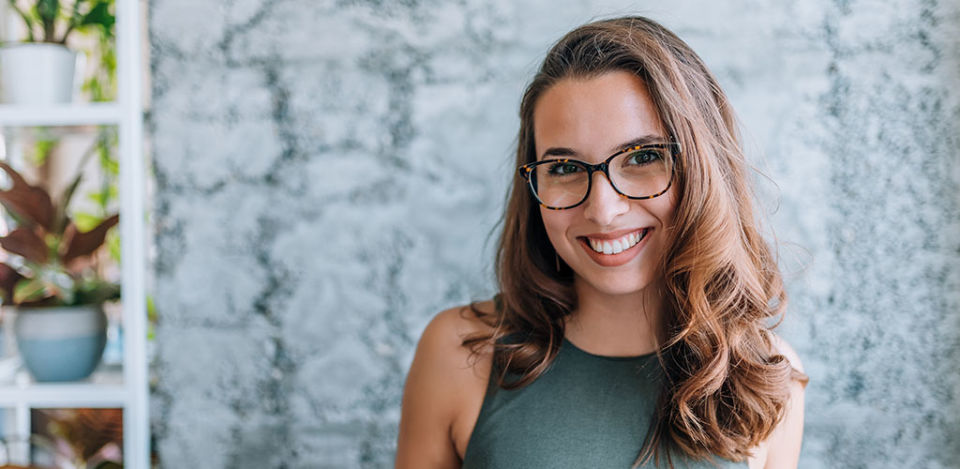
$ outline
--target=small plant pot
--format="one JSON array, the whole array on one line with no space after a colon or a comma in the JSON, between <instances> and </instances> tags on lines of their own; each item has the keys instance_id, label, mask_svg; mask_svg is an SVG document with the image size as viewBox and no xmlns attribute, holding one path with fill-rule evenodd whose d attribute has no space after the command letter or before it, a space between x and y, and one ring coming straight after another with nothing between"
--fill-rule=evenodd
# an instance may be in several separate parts
<instances>
[{"instance_id":1,"label":"small plant pot","mask_svg":"<svg viewBox=\"0 0 960 469\"><path fill-rule=\"evenodd\" d=\"M86 306L40 308L16 308L16 318L14 322L14 331L18 349L24 364L37 382L56 382L81 380L90 376L100 363L106 342L107 317L100 305L84 305Z\"/></svg>"},{"instance_id":2,"label":"small plant pot","mask_svg":"<svg viewBox=\"0 0 960 469\"><path fill-rule=\"evenodd\" d=\"M4 103L26 105L52 105L72 102L76 87L75 74L79 54L62 45L45 43L17 43L0 47L0 87Z\"/></svg>"}]
</instances>

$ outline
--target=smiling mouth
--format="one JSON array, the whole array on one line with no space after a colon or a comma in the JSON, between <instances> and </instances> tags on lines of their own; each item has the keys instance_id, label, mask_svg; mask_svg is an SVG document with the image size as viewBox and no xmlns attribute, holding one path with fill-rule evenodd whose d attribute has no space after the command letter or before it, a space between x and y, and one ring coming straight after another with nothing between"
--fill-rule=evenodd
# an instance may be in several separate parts
<instances>
[{"instance_id":1,"label":"smiling mouth","mask_svg":"<svg viewBox=\"0 0 960 469\"><path fill-rule=\"evenodd\" d=\"M650 228L644 228L615 239L597 239L586 237L579 237L595 252L602 255L615 255L631 248L643 240L650 230Z\"/></svg>"}]
</instances>

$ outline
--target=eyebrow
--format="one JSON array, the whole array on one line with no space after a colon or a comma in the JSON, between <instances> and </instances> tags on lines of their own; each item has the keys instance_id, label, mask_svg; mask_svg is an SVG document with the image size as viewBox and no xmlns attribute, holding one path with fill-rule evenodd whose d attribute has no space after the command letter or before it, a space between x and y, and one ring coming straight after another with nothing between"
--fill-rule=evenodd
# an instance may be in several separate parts
<instances>
[{"instance_id":1,"label":"eyebrow","mask_svg":"<svg viewBox=\"0 0 960 469\"><path fill-rule=\"evenodd\" d=\"M658 135L644 135L628 141L614 147L609 151L611 154L630 147L654 143L664 143L668 141L668 138ZM567 157L581 155L576 151L567 147L550 147L541 155L541 159L551 156L558 156Z\"/></svg>"}]
</instances>

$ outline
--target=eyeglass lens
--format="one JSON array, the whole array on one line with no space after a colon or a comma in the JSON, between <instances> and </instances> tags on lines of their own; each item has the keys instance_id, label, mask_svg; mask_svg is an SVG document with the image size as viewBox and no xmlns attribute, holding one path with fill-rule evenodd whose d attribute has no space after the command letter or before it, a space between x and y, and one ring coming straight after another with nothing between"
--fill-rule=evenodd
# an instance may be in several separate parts
<instances>
[{"instance_id":1,"label":"eyeglass lens","mask_svg":"<svg viewBox=\"0 0 960 469\"><path fill-rule=\"evenodd\" d=\"M651 196L662 192L669 186L672 160L669 148L642 148L620 154L610 160L608 169L611 183L617 191L629 197L640 198ZM540 202L550 207L565 208L577 205L586 198L591 183L588 168L579 162L571 160L566 162L558 160L537 165L530 174L530 185Z\"/></svg>"}]
</instances>

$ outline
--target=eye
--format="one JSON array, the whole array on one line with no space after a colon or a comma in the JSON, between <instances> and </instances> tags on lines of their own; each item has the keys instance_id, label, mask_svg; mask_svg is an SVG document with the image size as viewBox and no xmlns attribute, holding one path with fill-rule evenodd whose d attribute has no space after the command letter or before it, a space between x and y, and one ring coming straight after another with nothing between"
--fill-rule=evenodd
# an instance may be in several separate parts
<instances>
[{"instance_id":1,"label":"eye","mask_svg":"<svg viewBox=\"0 0 960 469\"><path fill-rule=\"evenodd\" d=\"M578 172L582 171L582 169L579 165L567 162L555 162L548 165L548 174L553 175L560 176L574 174Z\"/></svg>"},{"instance_id":2,"label":"eye","mask_svg":"<svg viewBox=\"0 0 960 469\"><path fill-rule=\"evenodd\" d=\"M647 148L648 149L641 149L627 155L626 162L627 165L645 165L653 163L663 159L663 150Z\"/></svg>"}]
</instances>

